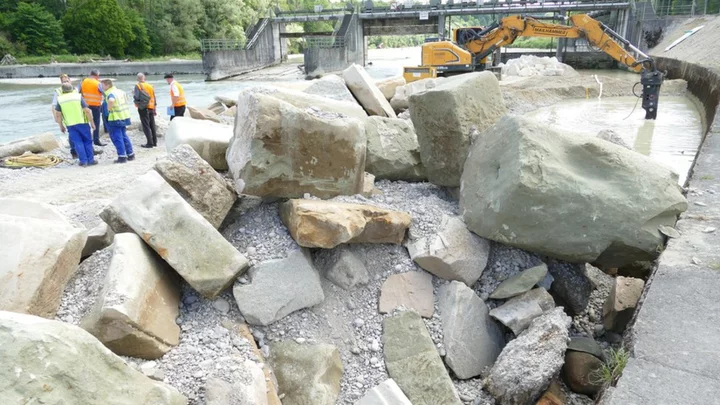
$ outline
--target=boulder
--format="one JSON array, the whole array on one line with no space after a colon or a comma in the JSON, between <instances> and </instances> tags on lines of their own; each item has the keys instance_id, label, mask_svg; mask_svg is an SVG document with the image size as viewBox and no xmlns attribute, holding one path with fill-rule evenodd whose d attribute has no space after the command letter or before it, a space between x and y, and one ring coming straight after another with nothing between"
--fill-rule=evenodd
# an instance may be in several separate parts
<instances>
[{"instance_id":1,"label":"boulder","mask_svg":"<svg viewBox=\"0 0 720 405\"><path fill-rule=\"evenodd\" d=\"M408 311L383 319L383 351L388 374L397 384L407 396L413 405L434 405L438 404L453 405L458 405L462 404L450 378L421 317L413 312Z\"/></svg>"},{"instance_id":2,"label":"boulder","mask_svg":"<svg viewBox=\"0 0 720 405\"><path fill-rule=\"evenodd\" d=\"M411 82L397 87L393 96L390 102L392 107L397 113L409 109L409 99L411 95L425 91L429 89L435 88L437 84L441 82L444 78L429 78Z\"/></svg>"},{"instance_id":3,"label":"boulder","mask_svg":"<svg viewBox=\"0 0 720 405\"><path fill-rule=\"evenodd\" d=\"M64 288L77 269L87 237L87 230L73 226L64 215L49 205L20 199L0 199L0 269L0 310L31 314L51 318L57 311Z\"/></svg>"},{"instance_id":4,"label":"boulder","mask_svg":"<svg viewBox=\"0 0 720 405\"><path fill-rule=\"evenodd\" d=\"M326 278L331 281L336 285L346 290L352 290L359 286L367 285L370 281L370 276L363 262L351 247L346 245L342 245L334 249L326 249L318 250L314 257L314 262L318 268L322 271Z\"/></svg>"},{"instance_id":5,"label":"boulder","mask_svg":"<svg viewBox=\"0 0 720 405\"><path fill-rule=\"evenodd\" d=\"M207 111L208 110L214 114L219 115L223 114L224 112L228 110L228 106L227 108L223 103L219 101L215 101L207 107Z\"/></svg>"},{"instance_id":6,"label":"boulder","mask_svg":"<svg viewBox=\"0 0 720 405\"><path fill-rule=\"evenodd\" d=\"M396 76L394 77L387 78L375 82L375 84L387 100L390 101L396 93L396 88L406 85L405 77L401 76Z\"/></svg>"},{"instance_id":7,"label":"boulder","mask_svg":"<svg viewBox=\"0 0 720 405\"><path fill-rule=\"evenodd\" d=\"M413 405L398 386L393 379L388 379L367 392L355 405Z\"/></svg>"},{"instance_id":8,"label":"boulder","mask_svg":"<svg viewBox=\"0 0 720 405\"><path fill-rule=\"evenodd\" d=\"M322 303L324 298L320 277L317 271L313 266L307 251L303 249L290 253L287 258L267 261L253 266L248 272L249 284L238 284L233 288L233 293L239 308L247 322L254 325L268 325L286 316L295 311Z\"/></svg>"},{"instance_id":9,"label":"boulder","mask_svg":"<svg viewBox=\"0 0 720 405\"><path fill-rule=\"evenodd\" d=\"M139 177L124 191L118 196L108 208L113 209L125 223L158 253L179 274L196 290L207 298L214 298L228 286L233 283L235 279L248 265L247 259L239 252L204 218L187 203L158 173L153 170Z\"/></svg>"},{"instance_id":10,"label":"boulder","mask_svg":"<svg viewBox=\"0 0 720 405\"><path fill-rule=\"evenodd\" d=\"M615 144L623 147L629 150L633 150L633 148L626 143L618 133L611 129L607 129L599 132L597 135L598 138Z\"/></svg>"},{"instance_id":11,"label":"boulder","mask_svg":"<svg viewBox=\"0 0 720 405\"><path fill-rule=\"evenodd\" d=\"M548 269L545 264L540 264L542 265L532 267L512 276L505 280L490 294L489 298L494 299L507 299L527 292L540 282L545 279Z\"/></svg>"},{"instance_id":12,"label":"boulder","mask_svg":"<svg viewBox=\"0 0 720 405\"><path fill-rule=\"evenodd\" d=\"M340 118L336 115L309 109L299 109L288 103L268 95L246 92L240 96L238 107L238 117L244 117L236 120L235 134L227 151L227 161L238 192L265 197L301 197L307 193L323 198L341 195L353 195L361 192L363 187L366 140L363 128L359 120Z\"/></svg>"},{"instance_id":13,"label":"boulder","mask_svg":"<svg viewBox=\"0 0 720 405\"><path fill-rule=\"evenodd\" d=\"M280 205L281 218L291 235L300 246L315 248L316 247L329 249L344 243L390 243L401 244L411 219L407 213L385 209L368 205L344 203L329 201L292 199Z\"/></svg>"},{"instance_id":14,"label":"boulder","mask_svg":"<svg viewBox=\"0 0 720 405\"><path fill-rule=\"evenodd\" d=\"M373 174L379 179L414 181L422 181L426 179L425 172L420 159L419 146L412 122L396 118L372 116L365 119L365 131L367 139L367 153L366 170Z\"/></svg>"},{"instance_id":15,"label":"boulder","mask_svg":"<svg viewBox=\"0 0 720 405\"><path fill-rule=\"evenodd\" d=\"M377 194L382 194L382 191L381 191L375 187L375 176L369 173L365 172L363 185L363 189L361 195L365 197L370 197Z\"/></svg>"},{"instance_id":16,"label":"boulder","mask_svg":"<svg viewBox=\"0 0 720 405\"><path fill-rule=\"evenodd\" d=\"M599 373L603 366L603 362L593 355L583 352L567 351L565 355L564 364L562 368L562 373L563 379L569 388L574 392L590 396L596 395L603 387L603 383Z\"/></svg>"},{"instance_id":17,"label":"boulder","mask_svg":"<svg viewBox=\"0 0 720 405\"><path fill-rule=\"evenodd\" d=\"M97 339L79 327L62 322L9 312L0 311L0 357L6 366L0 368L0 396L5 404L29 403L103 405L109 404L124 405L150 404L157 405L184 405L188 402L175 388L160 382L154 381L132 368L122 359L103 346Z\"/></svg>"},{"instance_id":18,"label":"boulder","mask_svg":"<svg viewBox=\"0 0 720 405\"><path fill-rule=\"evenodd\" d=\"M550 293L560 301L567 309L571 314L579 314L584 311L589 302L591 294L594 288L586 273L584 264L576 264L553 260L548 260L548 273L552 275L554 280L550 289Z\"/></svg>"},{"instance_id":19,"label":"boulder","mask_svg":"<svg viewBox=\"0 0 720 405\"><path fill-rule=\"evenodd\" d=\"M551 295L543 288L536 288L521 295L513 298L502 305L490 311L491 316L513 331L513 333L517 336L531 324L532 320L539 316L544 312L554 308L555 304Z\"/></svg>"},{"instance_id":20,"label":"boulder","mask_svg":"<svg viewBox=\"0 0 720 405\"><path fill-rule=\"evenodd\" d=\"M340 391L340 383L343 371L343 367L338 349L334 346L327 344L300 344L290 341L271 343L269 361L276 375L283 405L335 405Z\"/></svg>"},{"instance_id":21,"label":"boulder","mask_svg":"<svg viewBox=\"0 0 720 405\"><path fill-rule=\"evenodd\" d=\"M69 204L58 207L58 210L62 213L77 227L85 228L87 231L87 239L81 255L84 258L89 256L96 251L101 250L111 245L115 234L111 228L100 218L99 214L112 201L105 199L99 199L97 200L87 200L77 203Z\"/></svg>"},{"instance_id":22,"label":"boulder","mask_svg":"<svg viewBox=\"0 0 720 405\"><path fill-rule=\"evenodd\" d=\"M572 262L594 262L607 267L616 267L638 260L651 260L657 257L665 238L658 230L659 225L674 225L678 214L687 209L687 203L677 184L677 176L669 169L647 157L594 137L560 131L523 117L507 117L483 134L483 142L476 143L465 165L460 203L466 224L470 230L481 236L509 245Z\"/></svg>"},{"instance_id":23,"label":"boulder","mask_svg":"<svg viewBox=\"0 0 720 405\"><path fill-rule=\"evenodd\" d=\"M354 97L345 84L344 80L340 77L336 75L330 75L322 77L323 78L314 81L302 92L341 101L358 104Z\"/></svg>"},{"instance_id":24,"label":"boulder","mask_svg":"<svg viewBox=\"0 0 720 405\"><path fill-rule=\"evenodd\" d=\"M558 380L553 380L548 388L541 397L535 405L564 405L568 404L564 390L557 381Z\"/></svg>"},{"instance_id":25,"label":"boulder","mask_svg":"<svg viewBox=\"0 0 720 405\"><path fill-rule=\"evenodd\" d=\"M506 111L498 81L492 72L474 72L445 79L434 88L411 96L410 101L411 118L414 123L420 146L421 159L427 173L430 182L441 186L454 187L460 186L460 180L474 134L491 127Z\"/></svg>"},{"instance_id":26,"label":"boulder","mask_svg":"<svg viewBox=\"0 0 720 405\"><path fill-rule=\"evenodd\" d=\"M223 112L220 115L224 117L228 117L235 118L237 112L237 108L238 107L234 106L227 109Z\"/></svg>"},{"instance_id":27,"label":"boulder","mask_svg":"<svg viewBox=\"0 0 720 405\"><path fill-rule=\"evenodd\" d=\"M160 159L155 163L154 168L192 207L217 229L221 224L237 199L237 195L225 179L220 175L188 145L179 145L165 157Z\"/></svg>"},{"instance_id":28,"label":"boulder","mask_svg":"<svg viewBox=\"0 0 720 405\"><path fill-rule=\"evenodd\" d=\"M568 329L571 323L571 318L564 314L563 308L559 307L545 313L532 321L530 327L513 340L507 344L492 368L485 382L485 387L495 398L500 405L524 405L536 400L549 385L553 377L562 368L568 337Z\"/></svg>"},{"instance_id":29,"label":"boulder","mask_svg":"<svg viewBox=\"0 0 720 405\"><path fill-rule=\"evenodd\" d=\"M218 123L223 123L223 121L217 117L217 113L212 112L208 109L198 108L191 106L187 106L187 111L190 118L198 120L206 120Z\"/></svg>"},{"instance_id":30,"label":"boulder","mask_svg":"<svg viewBox=\"0 0 720 405\"><path fill-rule=\"evenodd\" d=\"M341 101L325 96L317 95L299 91L271 86L264 86L260 85L251 87L240 93L240 99L244 99L249 94L253 94L268 95L288 103L297 108L304 111L308 109L318 110L327 113L335 114L343 118L357 118L362 119L368 116L364 109L355 101ZM238 107L243 106L240 103Z\"/></svg>"},{"instance_id":31,"label":"boulder","mask_svg":"<svg viewBox=\"0 0 720 405\"><path fill-rule=\"evenodd\" d=\"M53 133L45 133L43 134L17 140L2 144L0 144L0 159L15 156L20 156L27 152L36 153L40 153L49 152L60 147Z\"/></svg>"},{"instance_id":32,"label":"boulder","mask_svg":"<svg viewBox=\"0 0 720 405\"><path fill-rule=\"evenodd\" d=\"M209 378L206 383L205 390L206 405L268 405L268 398L266 392L268 387L265 379L265 375L261 366L251 360L245 360L238 368L236 372L240 373L241 378L233 379L232 383L226 381L218 378Z\"/></svg>"},{"instance_id":33,"label":"boulder","mask_svg":"<svg viewBox=\"0 0 720 405\"><path fill-rule=\"evenodd\" d=\"M343 78L347 86L355 97L364 108L368 115L387 116L387 117L396 118L396 114L382 92L378 88L362 66L355 64L343 71Z\"/></svg>"},{"instance_id":34,"label":"boulder","mask_svg":"<svg viewBox=\"0 0 720 405\"><path fill-rule=\"evenodd\" d=\"M630 321L634 313L644 288L644 281L640 279L618 276L614 281L610 293L605 302L603 308L603 322L606 330L618 333L622 333Z\"/></svg>"},{"instance_id":35,"label":"boulder","mask_svg":"<svg viewBox=\"0 0 720 405\"><path fill-rule=\"evenodd\" d=\"M404 308L413 310L425 318L431 318L434 312L434 295L432 281L432 276L425 272L421 271L410 271L403 273L390 275L385 281L382 286L379 301L379 311L381 314L390 313L397 308Z\"/></svg>"},{"instance_id":36,"label":"boulder","mask_svg":"<svg viewBox=\"0 0 720 405\"><path fill-rule=\"evenodd\" d=\"M119 355L149 359L157 359L179 343L180 330L175 321L178 316L180 291L175 275L163 260L134 233L115 234L112 250L112 258L101 291L92 308L82 320L81 326L96 337L108 348Z\"/></svg>"},{"instance_id":37,"label":"boulder","mask_svg":"<svg viewBox=\"0 0 720 405\"><path fill-rule=\"evenodd\" d=\"M233 135L232 126L220 124L205 120L195 120L188 117L177 117L170 122L166 136L165 144L168 152L170 152L178 146L182 144L186 144L190 146L207 162L216 170L228 170L228 166L225 157L228 146Z\"/></svg>"},{"instance_id":38,"label":"boulder","mask_svg":"<svg viewBox=\"0 0 720 405\"><path fill-rule=\"evenodd\" d=\"M215 101L220 103L224 105L224 106L228 108L233 108L231 107L236 106L236 99L231 98L233 97L228 97L220 95L213 96Z\"/></svg>"},{"instance_id":39,"label":"boulder","mask_svg":"<svg viewBox=\"0 0 720 405\"><path fill-rule=\"evenodd\" d=\"M443 339L446 351L445 362L459 379L468 379L480 375L483 369L492 365L501 352L505 342L503 334L498 325L491 319L487 305L480 299L470 287L458 281L453 281L440 287L438 300L443 329Z\"/></svg>"},{"instance_id":40,"label":"boulder","mask_svg":"<svg viewBox=\"0 0 720 405\"><path fill-rule=\"evenodd\" d=\"M423 269L441 278L448 280L459 280L471 287L480 278L486 266L490 248L488 241L477 236L468 231L465 225L459 217L444 215L438 234L409 242L407 246L411 258Z\"/></svg>"},{"instance_id":41,"label":"boulder","mask_svg":"<svg viewBox=\"0 0 720 405\"><path fill-rule=\"evenodd\" d=\"M567 350L572 351L581 352L590 354L599 359L604 359L604 353L602 348L593 338L576 336L571 338L568 344Z\"/></svg>"}]
</instances>

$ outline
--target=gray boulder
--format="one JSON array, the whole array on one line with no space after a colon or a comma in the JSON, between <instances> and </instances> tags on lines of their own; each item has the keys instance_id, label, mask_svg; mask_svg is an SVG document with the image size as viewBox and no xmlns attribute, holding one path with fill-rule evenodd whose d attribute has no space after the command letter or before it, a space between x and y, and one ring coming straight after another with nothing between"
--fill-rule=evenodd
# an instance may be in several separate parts
<instances>
[{"instance_id":1,"label":"gray boulder","mask_svg":"<svg viewBox=\"0 0 720 405\"><path fill-rule=\"evenodd\" d=\"M217 123L205 120L197 120L187 117L177 117L170 122L165 138L165 142L166 148L169 153L178 146L182 144L186 144L190 146L207 162L216 170L228 170L228 165L225 159L226 152L230 141L233 135L232 126Z\"/></svg>"},{"instance_id":2,"label":"gray boulder","mask_svg":"<svg viewBox=\"0 0 720 405\"><path fill-rule=\"evenodd\" d=\"M346 290L352 290L358 286L367 285L370 280L370 276L364 263L351 246L342 245L334 249L322 249L317 251L314 255L314 262L320 271L324 273L325 277L338 286Z\"/></svg>"},{"instance_id":3,"label":"gray boulder","mask_svg":"<svg viewBox=\"0 0 720 405\"><path fill-rule=\"evenodd\" d=\"M362 66L354 64L343 71L343 78L347 86L369 115L386 116L392 118L396 118L396 114L382 92L381 92Z\"/></svg>"},{"instance_id":4,"label":"gray boulder","mask_svg":"<svg viewBox=\"0 0 720 405\"><path fill-rule=\"evenodd\" d=\"M2 144L0 144L0 158L4 158L14 156L19 156L27 152L38 153L49 152L60 147L55 136L51 133L45 133L43 134L17 140Z\"/></svg>"},{"instance_id":5,"label":"gray boulder","mask_svg":"<svg viewBox=\"0 0 720 405\"><path fill-rule=\"evenodd\" d=\"M238 284L233 288L233 293L239 308L248 323L256 325L268 325L298 310L319 304L324 300L324 296L318 272L313 266L307 251L302 249L290 253L287 258L267 261L251 267L248 274L250 280L249 284Z\"/></svg>"},{"instance_id":6,"label":"gray boulder","mask_svg":"<svg viewBox=\"0 0 720 405\"><path fill-rule=\"evenodd\" d=\"M300 109L275 97L257 93L245 92L240 97L238 104L238 117L244 118L236 120L235 134L227 151L227 161L238 192L265 197L301 197L306 193L323 198L327 198L339 195L354 195L362 192L364 177L364 166L366 151L366 138L360 121L309 109Z\"/></svg>"},{"instance_id":7,"label":"gray boulder","mask_svg":"<svg viewBox=\"0 0 720 405\"><path fill-rule=\"evenodd\" d=\"M564 306L573 314L579 314L586 308L589 302L591 294L594 288L589 278L587 277L584 264L576 264L553 260L549 260L547 264L548 266L548 272L552 275L554 280L549 292L559 299Z\"/></svg>"},{"instance_id":8,"label":"gray boulder","mask_svg":"<svg viewBox=\"0 0 720 405\"><path fill-rule=\"evenodd\" d=\"M385 281L382 286L379 301L379 312L382 314L389 313L398 308L403 308L415 311L424 318L431 318L434 312L434 295L431 275L422 271L410 271L403 273L390 275Z\"/></svg>"},{"instance_id":9,"label":"gray boulder","mask_svg":"<svg viewBox=\"0 0 720 405\"><path fill-rule=\"evenodd\" d=\"M490 315L512 330L516 337L531 324L532 320L539 316L544 312L554 308L555 304L551 295L543 288L536 288L509 300L501 306L497 307L490 311Z\"/></svg>"},{"instance_id":10,"label":"gray boulder","mask_svg":"<svg viewBox=\"0 0 720 405\"><path fill-rule=\"evenodd\" d=\"M355 405L412 405L412 404L393 379L388 379L367 392Z\"/></svg>"},{"instance_id":11,"label":"gray boulder","mask_svg":"<svg viewBox=\"0 0 720 405\"><path fill-rule=\"evenodd\" d=\"M179 145L165 157L157 161L154 166L155 170L199 213L217 229L221 224L237 198L237 195L227 181L222 177L188 145Z\"/></svg>"},{"instance_id":12,"label":"gray boulder","mask_svg":"<svg viewBox=\"0 0 720 405\"><path fill-rule=\"evenodd\" d=\"M396 76L376 81L375 84L388 101L392 99L395 94L397 88L402 86L406 84L405 78L402 76Z\"/></svg>"},{"instance_id":13,"label":"gray boulder","mask_svg":"<svg viewBox=\"0 0 720 405\"><path fill-rule=\"evenodd\" d=\"M218 378L209 378L206 383L205 390L206 405L268 405L268 397L267 393L268 385L265 379L265 374L261 366L250 360L245 360L241 365L236 372L240 374L240 378L234 379L233 384Z\"/></svg>"},{"instance_id":14,"label":"gray boulder","mask_svg":"<svg viewBox=\"0 0 720 405\"><path fill-rule=\"evenodd\" d=\"M96 251L101 250L111 245L113 241L114 233L112 229L100 218L99 214L112 201L105 199L99 199L97 200L86 200L81 202L59 206L58 210L62 213L77 227L85 228L88 231L86 243L82 252L82 258L87 257Z\"/></svg>"},{"instance_id":15,"label":"gray boulder","mask_svg":"<svg viewBox=\"0 0 720 405\"><path fill-rule=\"evenodd\" d=\"M6 366L0 368L0 396L5 404L18 404L32 402L48 404L123 405L151 404L156 405L184 405L188 402L175 388L160 382L154 381L128 366L126 362L106 348L90 334L78 327L70 324L16 313L0 311L0 356Z\"/></svg>"},{"instance_id":16,"label":"gray boulder","mask_svg":"<svg viewBox=\"0 0 720 405\"><path fill-rule=\"evenodd\" d=\"M208 298L213 298L234 282L235 278L248 267L248 260L239 252L204 218L196 211L155 171L151 171L139 177L106 208L114 210L120 218L164 259L179 274L196 290Z\"/></svg>"},{"instance_id":17,"label":"gray boulder","mask_svg":"<svg viewBox=\"0 0 720 405\"><path fill-rule=\"evenodd\" d=\"M413 405L434 405L438 404L457 405L462 404L459 397L421 317L415 312L406 311L384 319L383 324L383 350L388 373L407 396Z\"/></svg>"},{"instance_id":18,"label":"gray boulder","mask_svg":"<svg viewBox=\"0 0 720 405\"><path fill-rule=\"evenodd\" d=\"M187 111L190 118L198 120L206 120L218 123L225 123L222 119L218 117L218 115L212 111L208 109L194 107L187 105Z\"/></svg>"},{"instance_id":19,"label":"gray boulder","mask_svg":"<svg viewBox=\"0 0 720 405\"><path fill-rule=\"evenodd\" d=\"M427 271L441 278L448 280L459 280L471 287L480 278L487 264L490 247L488 241L469 232L461 219L453 216L444 215L438 234L408 242L407 247L411 258L421 267Z\"/></svg>"},{"instance_id":20,"label":"gray boulder","mask_svg":"<svg viewBox=\"0 0 720 405\"><path fill-rule=\"evenodd\" d=\"M253 94L268 95L288 103L301 110L305 110L312 109L336 115L342 118L366 118L367 114L361 105L354 101L340 101L324 95L318 95L274 86L258 85L249 88L240 93L239 99L244 99L249 94ZM244 118L244 115L238 116ZM237 107L241 107L240 103Z\"/></svg>"},{"instance_id":21,"label":"gray boulder","mask_svg":"<svg viewBox=\"0 0 720 405\"><path fill-rule=\"evenodd\" d=\"M411 82L397 87L390 102L393 109L399 113L409 108L409 99L411 95L422 92L429 89L435 88L437 84L444 80L443 78L429 78Z\"/></svg>"},{"instance_id":22,"label":"gray boulder","mask_svg":"<svg viewBox=\"0 0 720 405\"><path fill-rule=\"evenodd\" d=\"M507 112L505 107L498 81L491 72L474 72L445 79L434 88L411 96L410 101L411 118L416 130L420 147L421 160L426 170L429 181L438 185L450 187L459 187L464 165L474 134L491 126Z\"/></svg>"},{"instance_id":23,"label":"gray boulder","mask_svg":"<svg viewBox=\"0 0 720 405\"><path fill-rule=\"evenodd\" d=\"M420 158L419 146L412 122L403 119L372 116L364 121L367 140L367 153L366 170L375 175L377 179L401 180L410 181L423 181L426 177Z\"/></svg>"},{"instance_id":24,"label":"gray boulder","mask_svg":"<svg viewBox=\"0 0 720 405\"><path fill-rule=\"evenodd\" d=\"M352 103L357 103L354 97L345 84L344 80L340 77L336 75L328 75L312 82L303 92L306 93L341 101Z\"/></svg>"},{"instance_id":25,"label":"gray boulder","mask_svg":"<svg viewBox=\"0 0 720 405\"><path fill-rule=\"evenodd\" d=\"M454 281L440 287L438 296L440 316L443 327L443 339L446 351L445 362L459 379L467 379L480 375L483 369L492 365L501 352L505 342L504 336L498 325L491 319L487 305L479 298L471 288L460 282Z\"/></svg>"},{"instance_id":26,"label":"gray boulder","mask_svg":"<svg viewBox=\"0 0 720 405\"><path fill-rule=\"evenodd\" d=\"M595 262L606 267L616 267L638 260L651 260L657 257L665 238L658 230L659 225L673 225L679 213L687 210L687 203L677 184L677 174L647 157L593 137L563 132L522 117L506 117L484 133L482 142L476 143L465 165L460 203L468 229L479 235L509 245L572 262Z\"/></svg>"},{"instance_id":27,"label":"gray boulder","mask_svg":"<svg viewBox=\"0 0 720 405\"><path fill-rule=\"evenodd\" d=\"M507 299L527 292L540 282L545 279L548 269L545 263L525 270L505 280L490 294L489 298L494 299Z\"/></svg>"},{"instance_id":28,"label":"gray boulder","mask_svg":"<svg viewBox=\"0 0 720 405\"><path fill-rule=\"evenodd\" d=\"M507 344L492 368L485 382L485 387L495 398L500 405L526 405L536 400L549 385L552 379L562 367L568 338L568 329L571 323L571 318L564 314L562 307L558 307L536 318L527 329L514 340Z\"/></svg>"},{"instance_id":29,"label":"gray boulder","mask_svg":"<svg viewBox=\"0 0 720 405\"><path fill-rule=\"evenodd\" d=\"M327 344L300 344L290 341L271 343L269 361L277 378L279 391L281 396L283 405L335 405L340 389L343 367L338 349L334 346Z\"/></svg>"}]
</instances>

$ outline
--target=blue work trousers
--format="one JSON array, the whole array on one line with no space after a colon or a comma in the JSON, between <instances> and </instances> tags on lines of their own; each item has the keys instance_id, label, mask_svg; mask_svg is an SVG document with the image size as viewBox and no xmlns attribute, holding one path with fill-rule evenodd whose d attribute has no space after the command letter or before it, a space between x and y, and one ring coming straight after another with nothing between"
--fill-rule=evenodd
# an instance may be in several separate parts
<instances>
[{"instance_id":1,"label":"blue work trousers","mask_svg":"<svg viewBox=\"0 0 720 405\"><path fill-rule=\"evenodd\" d=\"M132 144L127 134L125 126L117 126L110 123L109 126L110 137L117 151L118 157L126 157L134 155Z\"/></svg>"},{"instance_id":2,"label":"blue work trousers","mask_svg":"<svg viewBox=\"0 0 720 405\"><path fill-rule=\"evenodd\" d=\"M94 125L95 123L95 129L92 134L92 139L94 143L99 144L100 142L99 131L100 127L101 113L101 106L89 106L90 111L91 109Z\"/></svg>"},{"instance_id":3,"label":"blue work trousers","mask_svg":"<svg viewBox=\"0 0 720 405\"><path fill-rule=\"evenodd\" d=\"M93 163L94 159L92 140L91 129L89 124L78 124L67 127L69 133L70 143L74 148L81 164Z\"/></svg>"}]
</instances>

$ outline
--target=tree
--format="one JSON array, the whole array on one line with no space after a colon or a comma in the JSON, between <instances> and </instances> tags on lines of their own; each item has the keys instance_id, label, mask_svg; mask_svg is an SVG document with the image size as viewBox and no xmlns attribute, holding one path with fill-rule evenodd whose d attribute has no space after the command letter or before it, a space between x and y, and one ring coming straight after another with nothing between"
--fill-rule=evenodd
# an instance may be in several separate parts
<instances>
[{"instance_id":1,"label":"tree","mask_svg":"<svg viewBox=\"0 0 720 405\"><path fill-rule=\"evenodd\" d=\"M125 50L125 54L137 57L143 57L149 55L151 51L151 44L145 22L139 12L133 9L126 9L125 14L135 37L127 43Z\"/></svg>"},{"instance_id":2,"label":"tree","mask_svg":"<svg viewBox=\"0 0 720 405\"><path fill-rule=\"evenodd\" d=\"M199 42L196 35L199 30L199 22L204 14L203 6L195 0L154 0L146 10L147 20L147 25L151 40L153 51L157 54L185 53L199 51Z\"/></svg>"},{"instance_id":3,"label":"tree","mask_svg":"<svg viewBox=\"0 0 720 405\"><path fill-rule=\"evenodd\" d=\"M12 39L16 42L20 43L26 48L28 53L36 55L43 55L62 52L65 50L65 44L63 38L63 28L53 15L43 7L36 3L18 3L16 11L10 14L8 24L9 31Z\"/></svg>"},{"instance_id":4,"label":"tree","mask_svg":"<svg viewBox=\"0 0 720 405\"><path fill-rule=\"evenodd\" d=\"M122 57L128 44L135 40L135 35L126 15L115 0L74 0L69 3L68 10L61 20L72 50L77 53L93 53L103 55L107 54Z\"/></svg>"}]
</instances>

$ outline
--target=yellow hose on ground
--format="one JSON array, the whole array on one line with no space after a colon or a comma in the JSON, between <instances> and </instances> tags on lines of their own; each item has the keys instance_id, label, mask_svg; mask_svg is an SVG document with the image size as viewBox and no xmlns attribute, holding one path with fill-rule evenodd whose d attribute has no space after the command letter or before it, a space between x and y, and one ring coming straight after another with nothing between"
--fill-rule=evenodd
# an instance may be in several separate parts
<instances>
[{"instance_id":1,"label":"yellow hose on ground","mask_svg":"<svg viewBox=\"0 0 720 405\"><path fill-rule=\"evenodd\" d=\"M23 168L32 167L45 168L52 167L62 162L62 159L54 155L38 155L29 153L19 156L6 158L0 165L1 166L7 168Z\"/></svg>"}]
</instances>

